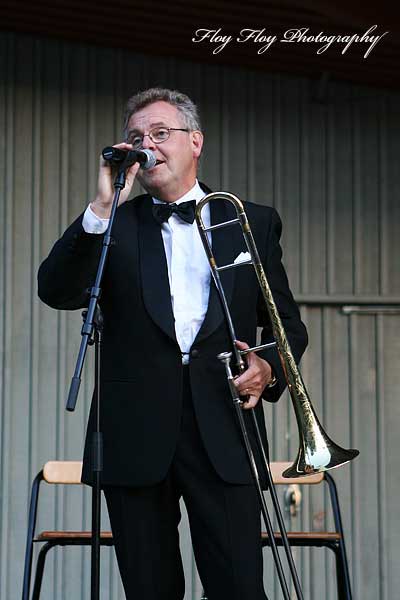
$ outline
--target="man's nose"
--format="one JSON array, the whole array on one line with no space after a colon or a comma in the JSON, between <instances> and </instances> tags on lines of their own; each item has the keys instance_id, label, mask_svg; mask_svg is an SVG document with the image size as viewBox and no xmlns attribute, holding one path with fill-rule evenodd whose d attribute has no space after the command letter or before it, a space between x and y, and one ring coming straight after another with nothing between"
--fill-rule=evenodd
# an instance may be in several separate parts
<instances>
[{"instance_id":1,"label":"man's nose","mask_svg":"<svg viewBox=\"0 0 400 600\"><path fill-rule=\"evenodd\" d=\"M150 149L154 150L156 148L156 144L153 142L148 134L145 134L142 141L142 148L145 149Z\"/></svg>"}]
</instances>

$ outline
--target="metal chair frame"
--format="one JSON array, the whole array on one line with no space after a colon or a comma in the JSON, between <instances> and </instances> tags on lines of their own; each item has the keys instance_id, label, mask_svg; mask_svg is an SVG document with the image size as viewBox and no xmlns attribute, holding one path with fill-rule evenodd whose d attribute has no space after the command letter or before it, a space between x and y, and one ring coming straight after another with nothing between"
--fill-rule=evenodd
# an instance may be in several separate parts
<instances>
[{"instance_id":1,"label":"metal chair frame","mask_svg":"<svg viewBox=\"0 0 400 600\"><path fill-rule=\"evenodd\" d=\"M35 576L31 600L39 600L44 572L46 558L49 550L57 546L90 546L92 539L91 531L44 531L35 537L36 522L38 509L40 485L45 479L45 470L48 465L58 464L62 466L67 465L81 464L81 463L54 461L46 464L33 480L31 491L28 521L28 527L25 556L23 583L22 600L30 600L30 594L31 580L34 546L37 542L43 544L39 552L36 564ZM113 546L114 544L111 532L101 532L100 543L103 546ZM59 481L51 481L50 484L79 484L79 481L70 482L61 480Z\"/></svg>"},{"instance_id":2,"label":"metal chair frame","mask_svg":"<svg viewBox=\"0 0 400 600\"><path fill-rule=\"evenodd\" d=\"M334 531L324 532L317 531L307 532L288 532L289 541L292 547L325 547L334 552L336 563L336 569L338 600L352 600L350 577L345 545L342 520L337 489L334 479L328 472L301 478L283 479L280 475L288 463L270 463L275 485L290 485L294 483L301 485L311 485L325 481L328 487L335 529ZM40 486L45 479L44 472L47 465L57 463L47 463L44 467L36 476L33 481L31 491L24 570L22 600L30 600L30 592L34 545L38 543L42 544L37 558L34 582L31 600L39 600L47 555L50 550L57 546L91 546L91 531L44 531L35 536ZM101 533L101 545L110 547L114 545L112 533L108 531ZM270 546L270 541L267 534L263 532L261 536L263 546ZM282 539L279 533L275 533L275 539L278 546L282 546ZM61 480L48 482L52 484L71 484ZM60 465L70 465L74 463L62 462L56 462ZM206 600L204 592L202 598Z\"/></svg>"},{"instance_id":3,"label":"metal chair frame","mask_svg":"<svg viewBox=\"0 0 400 600\"><path fill-rule=\"evenodd\" d=\"M291 463L271 463L271 468L273 467L275 485L290 485L294 483L300 486L317 484L324 481L328 486L330 502L331 506L334 524L334 531L288 532L288 537L292 547L325 547L334 552L336 564L336 575L338 600L352 600L351 584L344 537L344 532L336 483L330 473L326 471L313 476L288 479L278 476L276 467L280 466L277 471L281 472ZM269 546L270 542L266 533L262 533L262 546ZM275 533L275 539L278 546L282 546L282 541L279 534Z\"/></svg>"}]
</instances>

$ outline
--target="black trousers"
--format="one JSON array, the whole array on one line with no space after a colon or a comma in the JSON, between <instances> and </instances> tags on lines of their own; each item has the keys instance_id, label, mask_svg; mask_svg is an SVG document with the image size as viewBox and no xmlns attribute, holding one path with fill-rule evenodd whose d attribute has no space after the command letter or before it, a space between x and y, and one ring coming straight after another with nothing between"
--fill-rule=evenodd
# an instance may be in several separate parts
<instances>
[{"instance_id":1,"label":"black trousers","mask_svg":"<svg viewBox=\"0 0 400 600\"><path fill-rule=\"evenodd\" d=\"M184 596L184 577L179 547L178 524L180 520L179 499L183 498L187 509L194 552L199 574L209 600L266 600L262 580L262 554L260 532L260 509L255 487L246 485L235 485L224 483L216 473L205 451L197 425L192 403L187 367L185 367L181 432L172 464L165 480L156 485L140 488L104 487L118 562L127 600L182 600Z\"/></svg>"}]
</instances>

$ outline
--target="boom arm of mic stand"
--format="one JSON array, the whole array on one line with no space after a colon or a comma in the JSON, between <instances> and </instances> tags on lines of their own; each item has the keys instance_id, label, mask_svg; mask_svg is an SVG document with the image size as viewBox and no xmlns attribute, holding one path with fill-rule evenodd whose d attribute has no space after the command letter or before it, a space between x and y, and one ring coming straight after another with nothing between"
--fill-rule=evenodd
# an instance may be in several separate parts
<instances>
[{"instance_id":1,"label":"boom arm of mic stand","mask_svg":"<svg viewBox=\"0 0 400 600\"><path fill-rule=\"evenodd\" d=\"M126 170L128 166L125 160L120 167L114 183L115 190L111 213L108 226L104 236L102 251L100 257L94 286L90 290L90 299L86 318L81 332L82 338L75 369L71 382L66 406L66 410L72 412L75 410L76 404L81 382L81 376L85 359L87 348L93 336L94 328L94 321L96 310L101 293L101 285L108 252L112 242L111 232L121 191L125 187L126 177Z\"/></svg>"}]
</instances>

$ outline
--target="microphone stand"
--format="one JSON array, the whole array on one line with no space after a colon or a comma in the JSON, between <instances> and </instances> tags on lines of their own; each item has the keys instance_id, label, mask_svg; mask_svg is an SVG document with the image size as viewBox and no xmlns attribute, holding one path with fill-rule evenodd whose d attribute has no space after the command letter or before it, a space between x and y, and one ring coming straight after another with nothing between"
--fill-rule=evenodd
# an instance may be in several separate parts
<instances>
[{"instance_id":1,"label":"microphone stand","mask_svg":"<svg viewBox=\"0 0 400 600\"><path fill-rule=\"evenodd\" d=\"M111 232L121 191L125 187L126 179L126 169L135 162L135 158L128 152L124 161L118 165L118 172L114 182L115 192L108 226L104 235L103 244L94 285L90 290L90 299L88 309L83 314L84 323L81 332L82 338L74 374L72 378L65 410L74 412L81 381L81 376L88 345L95 345L95 385L93 399L96 425L92 437L92 532L91 555L91 600L99 600L100 588L100 532L101 510L101 475L103 467L103 438L100 429L100 371L103 319L98 303L101 296L101 285L108 252L112 243Z\"/></svg>"}]
</instances>

